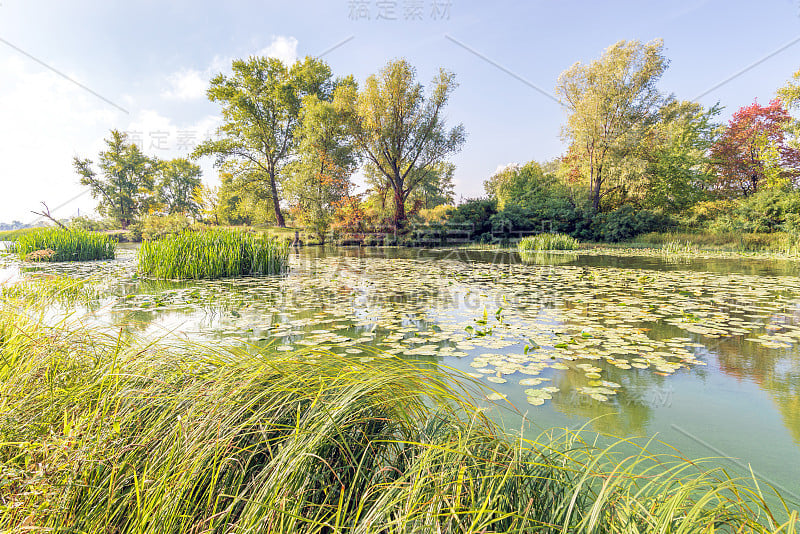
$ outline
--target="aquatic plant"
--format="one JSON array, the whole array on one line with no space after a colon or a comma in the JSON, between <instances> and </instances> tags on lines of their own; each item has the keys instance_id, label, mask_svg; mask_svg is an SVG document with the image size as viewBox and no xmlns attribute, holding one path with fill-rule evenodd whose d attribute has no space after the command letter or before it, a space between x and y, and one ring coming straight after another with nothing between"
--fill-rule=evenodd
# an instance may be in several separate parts
<instances>
[{"instance_id":1,"label":"aquatic plant","mask_svg":"<svg viewBox=\"0 0 800 534\"><path fill-rule=\"evenodd\" d=\"M141 275L164 279L210 279L234 276L257 274L278 274L286 271L288 267L288 245L284 242L240 231L219 229L213 229L194 232L188 231L167 236L160 240L143 242L137 254L138 262L137 270Z\"/></svg>"},{"instance_id":2,"label":"aquatic plant","mask_svg":"<svg viewBox=\"0 0 800 534\"><path fill-rule=\"evenodd\" d=\"M101 330L42 323L18 301L5 300L0 310L3 357L0 361L0 460L4 474L0 492L0 531L54 530L75 532L164 533L205 532L710 532L715 531L796 532L797 512L771 509L754 479L733 479L709 462L689 462L677 456L655 455L630 440L606 442L567 431L546 433L531 441L504 435L471 400L467 376L454 383L453 375L377 352L371 361L335 356L320 350L291 353L261 352L123 337Z\"/></svg>"},{"instance_id":3,"label":"aquatic plant","mask_svg":"<svg viewBox=\"0 0 800 534\"><path fill-rule=\"evenodd\" d=\"M60 228L45 228L19 234L13 246L13 250L21 259L31 261L86 261L108 259L114 259L116 248L116 241L110 236L100 233L81 230L71 230Z\"/></svg>"},{"instance_id":4,"label":"aquatic plant","mask_svg":"<svg viewBox=\"0 0 800 534\"><path fill-rule=\"evenodd\" d=\"M557 250L576 250L580 248L580 244L578 240L566 234L550 233L545 233L522 238L518 244L518 251L534 251Z\"/></svg>"}]
</instances>

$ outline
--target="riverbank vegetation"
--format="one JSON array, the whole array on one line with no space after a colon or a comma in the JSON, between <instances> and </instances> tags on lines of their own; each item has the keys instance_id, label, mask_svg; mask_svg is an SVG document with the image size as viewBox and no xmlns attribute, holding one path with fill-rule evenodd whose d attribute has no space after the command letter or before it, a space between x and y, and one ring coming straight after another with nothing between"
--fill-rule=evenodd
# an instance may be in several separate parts
<instances>
[{"instance_id":1,"label":"riverbank vegetation","mask_svg":"<svg viewBox=\"0 0 800 534\"><path fill-rule=\"evenodd\" d=\"M106 235L95 232L79 230L71 230L63 228L41 228L34 231L28 231L19 233L12 245L12 249L21 259L29 261L85 261L109 259L114 259L117 241Z\"/></svg>"},{"instance_id":2,"label":"riverbank vegetation","mask_svg":"<svg viewBox=\"0 0 800 534\"><path fill-rule=\"evenodd\" d=\"M288 267L288 245L284 242L240 231L217 229L195 232L188 231L169 235L160 240L143 242L137 254L138 265L137 270L140 275L149 277L165 279L211 279L224 277L259 274L278 274L286 271Z\"/></svg>"},{"instance_id":3,"label":"riverbank vegetation","mask_svg":"<svg viewBox=\"0 0 800 534\"><path fill-rule=\"evenodd\" d=\"M3 477L0 486L0 529L9 532L58 529L92 532L182 533L190 531L227 532L532 532L796 532L797 514L784 508L767 485L751 479L731 479L710 460L689 463L678 455L653 454L632 440L608 441L568 431L550 431L531 441L505 435L472 400L475 386L466 376L447 374L430 366L376 352L369 359L343 356L312 348L295 353L213 347L174 340L152 341L64 322L44 324L39 318L49 292L46 285L29 284L14 300L8 291L0 304L0 332L4 356L0 363L0 394L3 398L0 443Z\"/></svg>"},{"instance_id":4,"label":"riverbank vegetation","mask_svg":"<svg viewBox=\"0 0 800 534\"><path fill-rule=\"evenodd\" d=\"M412 65L403 59L392 61L360 85L351 75L335 76L326 62L308 57L289 66L272 57L233 61L231 74L212 79L207 96L222 109L223 123L213 137L198 145L189 158L215 157L220 179L218 187L201 183L199 167L187 159L163 161L145 156L134 140L113 129L96 167L88 159L74 159L81 183L91 188L110 226L126 229L128 239L156 239L194 225L299 227L306 243L436 246L470 243L514 243L524 236L546 232L567 234L584 242L610 243L657 240L656 234L679 234L698 246L785 251L800 234L800 126L794 113L800 109L800 71L794 75L769 103L744 103L725 123L719 119L723 108L680 99L658 86L669 65L661 42L621 41L609 47L596 59L567 68L555 82L557 97L568 112L562 134L567 149L554 160L506 165L484 180L485 197L455 201L454 184L457 168L447 160L460 150L467 136L462 125L447 126L444 111L457 84L455 75L442 69L426 90ZM360 192L351 179L359 171L365 179Z\"/></svg>"}]
</instances>

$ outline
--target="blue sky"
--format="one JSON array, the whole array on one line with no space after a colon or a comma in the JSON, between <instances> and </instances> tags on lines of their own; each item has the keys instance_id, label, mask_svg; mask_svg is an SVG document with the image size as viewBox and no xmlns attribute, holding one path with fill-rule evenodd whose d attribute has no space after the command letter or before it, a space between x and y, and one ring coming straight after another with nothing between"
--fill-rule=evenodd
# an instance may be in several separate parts
<instances>
[{"instance_id":1,"label":"blue sky","mask_svg":"<svg viewBox=\"0 0 800 534\"><path fill-rule=\"evenodd\" d=\"M724 106L723 119L754 98L765 104L800 66L800 0L639 2L539 1L396 0L262 1L201 2L0 0L0 221L33 220L29 211L45 200L59 217L92 211L94 202L79 184L71 164L73 156L95 157L111 127L133 133L149 154L165 158L180 156L215 128L220 110L203 95L208 80L215 72L225 72L232 59L257 54L277 55L285 60L323 53L336 75L354 74L360 82L392 58L404 57L417 67L419 79L426 84L440 66L455 72L460 85L446 110L450 124L464 123L469 136L462 152L455 157L457 196L480 196L483 181L501 165L554 158L564 150L558 134L566 114L546 93L552 93L559 74L575 62L596 59L606 47L621 39L648 41L662 37L670 67L659 83L662 90L683 99L696 99L708 107L719 101ZM204 180L212 185L218 179L210 161L203 161Z\"/></svg>"}]
</instances>

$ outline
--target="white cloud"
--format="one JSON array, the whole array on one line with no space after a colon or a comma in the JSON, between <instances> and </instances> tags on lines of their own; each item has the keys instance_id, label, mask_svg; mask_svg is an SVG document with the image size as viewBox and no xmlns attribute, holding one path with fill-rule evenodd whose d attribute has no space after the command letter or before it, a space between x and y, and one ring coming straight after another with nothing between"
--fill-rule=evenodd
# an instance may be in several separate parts
<instances>
[{"instance_id":1,"label":"white cloud","mask_svg":"<svg viewBox=\"0 0 800 534\"><path fill-rule=\"evenodd\" d=\"M192 69L185 69L169 75L167 79L171 87L163 92L162 96L166 98L182 100L191 100L203 98L207 89L209 76L208 72L202 72Z\"/></svg>"},{"instance_id":2,"label":"white cloud","mask_svg":"<svg viewBox=\"0 0 800 534\"><path fill-rule=\"evenodd\" d=\"M257 55L272 57L278 58L286 64L293 64L297 59L297 49L298 41L295 37L273 36L271 44L265 48L257 52Z\"/></svg>"},{"instance_id":3,"label":"white cloud","mask_svg":"<svg viewBox=\"0 0 800 534\"><path fill-rule=\"evenodd\" d=\"M4 156L0 160L0 221L7 222L14 220L29 222L36 218L29 211L39 208L40 201L46 201L55 215L64 216L92 211L94 203L89 194L78 196L84 191L72 167L72 160L75 155L90 156L91 152L83 153L87 146L93 150L101 148L96 132L107 131L119 120L123 113L67 80L21 56L7 55L0 60L0 115L3 119L3 126L0 130L0 150ZM73 73L67 73L71 78L91 87L92 83Z\"/></svg>"}]
</instances>

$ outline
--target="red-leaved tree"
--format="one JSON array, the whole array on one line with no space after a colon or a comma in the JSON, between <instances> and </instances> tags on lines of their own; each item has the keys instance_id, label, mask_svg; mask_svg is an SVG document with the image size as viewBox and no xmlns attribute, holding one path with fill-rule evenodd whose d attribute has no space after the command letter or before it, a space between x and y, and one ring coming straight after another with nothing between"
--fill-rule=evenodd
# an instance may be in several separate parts
<instances>
[{"instance_id":1,"label":"red-leaved tree","mask_svg":"<svg viewBox=\"0 0 800 534\"><path fill-rule=\"evenodd\" d=\"M766 106L761 106L756 102L737 111L730 120L727 128L716 143L712 147L712 160L717 168L718 178L716 186L717 191L726 196L748 196L762 189L787 185L795 185L800 175L800 150L789 146L786 141L786 126L791 123L791 117L779 99L774 99Z\"/></svg>"}]
</instances>

